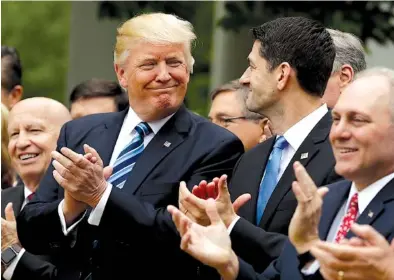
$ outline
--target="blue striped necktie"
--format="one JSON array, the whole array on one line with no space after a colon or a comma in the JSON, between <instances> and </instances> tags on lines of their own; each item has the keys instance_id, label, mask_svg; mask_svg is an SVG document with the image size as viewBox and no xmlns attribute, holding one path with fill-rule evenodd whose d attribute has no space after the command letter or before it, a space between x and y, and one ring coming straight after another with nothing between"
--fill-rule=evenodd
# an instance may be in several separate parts
<instances>
[{"instance_id":1,"label":"blue striped necktie","mask_svg":"<svg viewBox=\"0 0 394 280\"><path fill-rule=\"evenodd\" d=\"M144 122L140 122L135 128L137 134L132 140L121 152L115 162L113 168L113 172L108 181L112 185L122 189L126 181L138 158L144 150L144 137L151 133L153 131L148 124Z\"/></svg>"},{"instance_id":2,"label":"blue striped necktie","mask_svg":"<svg viewBox=\"0 0 394 280\"><path fill-rule=\"evenodd\" d=\"M277 138L275 143L266 166L265 173L264 177L260 185L257 204L256 215L256 225L259 225L261 219L263 215L265 209L270 197L274 190L278 181L279 170L281 161L282 151L288 144L287 140L282 136Z\"/></svg>"}]
</instances>

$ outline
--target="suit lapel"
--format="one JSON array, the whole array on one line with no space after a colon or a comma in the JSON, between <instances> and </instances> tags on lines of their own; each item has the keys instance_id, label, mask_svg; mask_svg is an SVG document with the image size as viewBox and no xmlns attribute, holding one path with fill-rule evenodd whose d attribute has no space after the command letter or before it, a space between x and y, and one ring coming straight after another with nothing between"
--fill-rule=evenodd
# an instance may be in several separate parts
<instances>
[{"instance_id":1,"label":"suit lapel","mask_svg":"<svg viewBox=\"0 0 394 280\"><path fill-rule=\"evenodd\" d=\"M351 185L351 181L343 180L330 187L329 193L325 196L322 209L322 213L319 225L319 235L321 240L326 240L328 234L332 224L338 212L346 200L348 196Z\"/></svg>"},{"instance_id":2,"label":"suit lapel","mask_svg":"<svg viewBox=\"0 0 394 280\"><path fill-rule=\"evenodd\" d=\"M275 142L276 137L274 136L267 140L263 143L258 145L251 155L251 158L249 162L250 166L253 166L248 173L248 178L245 178L245 182L247 182L247 186L245 186L245 189L240 190L239 194L246 193L252 194L252 198L250 202L245 204L240 210L244 218L255 223L256 207L257 203L260 184L263 176L268 159L272 149ZM231 185L230 188L231 191Z\"/></svg>"},{"instance_id":3,"label":"suit lapel","mask_svg":"<svg viewBox=\"0 0 394 280\"><path fill-rule=\"evenodd\" d=\"M385 209L385 203L394 200L394 178L374 197L367 207L363 212L358 218L356 222L359 224L367 224L372 226L378 231L382 233L386 228L386 230L390 228L386 223L377 223L377 218L382 215ZM345 238L350 238L355 236L353 232L349 231Z\"/></svg>"},{"instance_id":4,"label":"suit lapel","mask_svg":"<svg viewBox=\"0 0 394 280\"><path fill-rule=\"evenodd\" d=\"M16 186L15 185L16 190L14 193L14 197L10 198L12 199L11 201L13 204L13 208L15 216L19 215L20 212L23 204L25 200L24 188L24 184L23 183Z\"/></svg>"},{"instance_id":5,"label":"suit lapel","mask_svg":"<svg viewBox=\"0 0 394 280\"><path fill-rule=\"evenodd\" d=\"M271 217L275 212L277 207L282 199L291 188L292 183L295 179L293 168L293 163L298 160L306 169L309 172L310 163L316 158L319 152L319 144L325 141L329 133L331 122L331 117L329 111L317 124L312 130L295 153L274 190L268 202L259 226L264 228L264 227Z\"/></svg>"},{"instance_id":6,"label":"suit lapel","mask_svg":"<svg viewBox=\"0 0 394 280\"><path fill-rule=\"evenodd\" d=\"M179 145L183 142L191 126L190 113L182 106L173 117L169 120L167 122L152 139L139 158L125 184L124 189L128 192L134 194L148 175L162 160L164 158Z\"/></svg>"},{"instance_id":7,"label":"suit lapel","mask_svg":"<svg viewBox=\"0 0 394 280\"><path fill-rule=\"evenodd\" d=\"M91 147L95 148L103 161L105 166L109 165L109 164L113 151L115 145L128 110L128 109L118 113L115 113L109 118L104 122L104 124L98 127L93 131L89 135L89 142Z\"/></svg>"}]
</instances>

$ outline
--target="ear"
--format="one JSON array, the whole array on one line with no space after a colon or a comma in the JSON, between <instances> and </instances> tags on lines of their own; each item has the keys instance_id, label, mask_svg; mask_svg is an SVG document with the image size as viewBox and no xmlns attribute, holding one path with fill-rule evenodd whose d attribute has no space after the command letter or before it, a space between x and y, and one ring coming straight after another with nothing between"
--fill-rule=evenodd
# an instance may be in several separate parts
<instances>
[{"instance_id":1,"label":"ear","mask_svg":"<svg viewBox=\"0 0 394 280\"><path fill-rule=\"evenodd\" d=\"M282 90L287 86L291 73L291 68L289 64L290 63L284 62L280 64L275 71L277 71L277 86L278 90Z\"/></svg>"},{"instance_id":2,"label":"ear","mask_svg":"<svg viewBox=\"0 0 394 280\"><path fill-rule=\"evenodd\" d=\"M339 87L340 85L340 91L342 92L343 89L353 80L354 76L354 71L352 67L350 65L346 64L342 66L339 72L339 78L340 82Z\"/></svg>"},{"instance_id":3,"label":"ear","mask_svg":"<svg viewBox=\"0 0 394 280\"><path fill-rule=\"evenodd\" d=\"M22 99L23 93L23 87L20 85L16 85L18 86L15 86L9 94L9 95L8 99L10 108L11 108L18 102Z\"/></svg>"},{"instance_id":4,"label":"ear","mask_svg":"<svg viewBox=\"0 0 394 280\"><path fill-rule=\"evenodd\" d=\"M261 133L259 141L259 143L261 143L271 137L272 135L271 127L269 119L266 117L259 121L259 125L261 129Z\"/></svg>"},{"instance_id":5,"label":"ear","mask_svg":"<svg viewBox=\"0 0 394 280\"><path fill-rule=\"evenodd\" d=\"M128 83L127 84L126 72L124 68L118 64L117 65L115 62L114 67L120 86L127 89Z\"/></svg>"}]
</instances>

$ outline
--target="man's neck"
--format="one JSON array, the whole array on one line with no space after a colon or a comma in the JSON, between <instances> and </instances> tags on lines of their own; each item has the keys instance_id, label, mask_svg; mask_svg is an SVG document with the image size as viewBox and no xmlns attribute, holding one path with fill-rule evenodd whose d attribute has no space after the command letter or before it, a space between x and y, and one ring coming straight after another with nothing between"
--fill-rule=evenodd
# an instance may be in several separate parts
<instances>
[{"instance_id":1,"label":"man's neck","mask_svg":"<svg viewBox=\"0 0 394 280\"><path fill-rule=\"evenodd\" d=\"M278 103L277 107L269 111L266 115L270 120L272 124L273 132L276 134L282 135L290 128L294 125L317 109L323 104L321 98L309 95L303 92L294 93L288 94Z\"/></svg>"}]
</instances>

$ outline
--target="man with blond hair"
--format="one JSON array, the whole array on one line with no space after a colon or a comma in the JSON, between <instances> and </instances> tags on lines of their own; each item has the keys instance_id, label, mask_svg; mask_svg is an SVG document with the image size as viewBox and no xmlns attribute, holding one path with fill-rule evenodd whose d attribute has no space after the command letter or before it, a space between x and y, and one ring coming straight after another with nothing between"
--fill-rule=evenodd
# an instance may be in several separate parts
<instances>
[{"instance_id":1,"label":"man with blond hair","mask_svg":"<svg viewBox=\"0 0 394 280\"><path fill-rule=\"evenodd\" d=\"M223 173L230 173L243 150L242 142L231 133L188 111L183 104L194 62L191 52L191 46L196 37L190 23L171 15L160 13L153 13L137 16L127 21L118 29L114 57L114 67L120 85L128 92L130 107L124 112L91 115L69 122L63 127L58 140L57 150L52 153L53 161L38 189L35 201L25 207L18 218L18 233L22 243L33 252L66 252L69 256L85 259L80 264L85 271L81 278L102 279L122 279L127 275L141 275L145 279L194 279L201 271L194 261L179 250L179 237L169 215L165 210L167 204L177 204L179 181L185 181L190 189L202 180L210 180Z\"/></svg>"}]
</instances>

